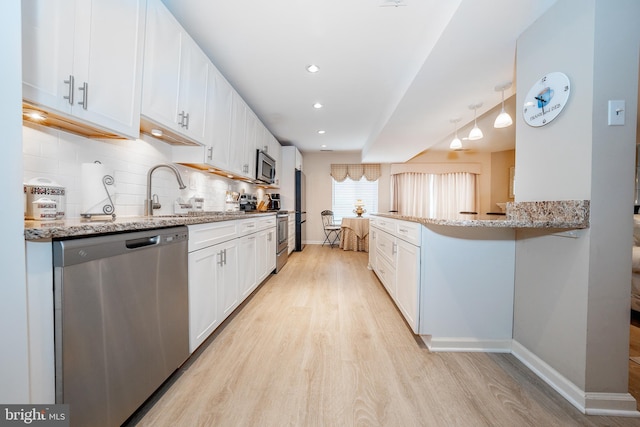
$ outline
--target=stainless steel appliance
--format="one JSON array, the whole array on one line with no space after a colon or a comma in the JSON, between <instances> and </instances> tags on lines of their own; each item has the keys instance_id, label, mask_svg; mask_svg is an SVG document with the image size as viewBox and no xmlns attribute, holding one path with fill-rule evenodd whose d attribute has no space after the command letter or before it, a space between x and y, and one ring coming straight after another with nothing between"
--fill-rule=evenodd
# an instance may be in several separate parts
<instances>
[{"instance_id":1,"label":"stainless steel appliance","mask_svg":"<svg viewBox=\"0 0 640 427\"><path fill-rule=\"evenodd\" d=\"M255 211L257 208L257 199L255 194L241 194L239 197L239 209L242 211Z\"/></svg>"},{"instance_id":2,"label":"stainless steel appliance","mask_svg":"<svg viewBox=\"0 0 640 427\"><path fill-rule=\"evenodd\" d=\"M286 263L288 258L288 211L279 211L276 216L277 220L277 238L276 261L276 267L275 272L278 273Z\"/></svg>"},{"instance_id":3,"label":"stainless steel appliance","mask_svg":"<svg viewBox=\"0 0 640 427\"><path fill-rule=\"evenodd\" d=\"M299 170L295 170L295 198L296 244L295 251L302 251L305 246L303 242L306 241L306 196L305 192L306 184L305 175Z\"/></svg>"},{"instance_id":4,"label":"stainless steel appliance","mask_svg":"<svg viewBox=\"0 0 640 427\"><path fill-rule=\"evenodd\" d=\"M268 194L269 198L268 210L277 211L281 210L281 201L280 194L278 193L270 193Z\"/></svg>"},{"instance_id":5,"label":"stainless steel appliance","mask_svg":"<svg viewBox=\"0 0 640 427\"><path fill-rule=\"evenodd\" d=\"M275 180L276 170L276 161L266 153L260 150L257 150L256 175L256 179L257 181L269 184L273 184Z\"/></svg>"},{"instance_id":6,"label":"stainless steel appliance","mask_svg":"<svg viewBox=\"0 0 640 427\"><path fill-rule=\"evenodd\" d=\"M54 298L56 403L69 404L72 412L71 426L120 426L189 356L187 249L188 234L186 226L53 242L54 264Z\"/></svg>"}]
</instances>

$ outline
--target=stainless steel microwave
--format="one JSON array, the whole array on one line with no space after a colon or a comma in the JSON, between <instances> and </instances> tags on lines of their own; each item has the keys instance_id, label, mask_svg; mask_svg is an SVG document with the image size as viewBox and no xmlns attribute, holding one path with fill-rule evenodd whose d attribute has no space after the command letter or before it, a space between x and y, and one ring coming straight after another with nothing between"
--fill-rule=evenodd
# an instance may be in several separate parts
<instances>
[{"instance_id":1,"label":"stainless steel microwave","mask_svg":"<svg viewBox=\"0 0 640 427\"><path fill-rule=\"evenodd\" d=\"M256 180L262 182L269 184L273 184L275 182L276 166L276 161L266 153L260 150L257 150L256 175Z\"/></svg>"}]
</instances>

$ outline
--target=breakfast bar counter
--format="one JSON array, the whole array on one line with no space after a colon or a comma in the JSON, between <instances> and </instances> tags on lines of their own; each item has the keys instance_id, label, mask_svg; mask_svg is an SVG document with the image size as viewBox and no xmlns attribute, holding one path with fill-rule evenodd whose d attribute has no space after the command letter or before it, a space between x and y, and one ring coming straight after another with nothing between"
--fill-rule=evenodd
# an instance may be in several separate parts
<instances>
[{"instance_id":1,"label":"breakfast bar counter","mask_svg":"<svg viewBox=\"0 0 640 427\"><path fill-rule=\"evenodd\" d=\"M501 220L491 216L461 214L455 218L439 219L415 217L395 214L371 214L370 219L370 233L369 268L374 271L415 334L420 336L431 351L468 351L509 352L512 342L516 233L518 229L535 228L553 235L580 238L584 234L577 230L589 228L589 201L558 201L554 202L519 202L507 204L506 215Z\"/></svg>"},{"instance_id":2,"label":"breakfast bar counter","mask_svg":"<svg viewBox=\"0 0 640 427\"><path fill-rule=\"evenodd\" d=\"M431 218L379 213L373 214L377 216L398 219L420 223L424 225L436 225L462 227L513 228L583 229L589 227L589 211L590 205L589 200L570 200L566 201L511 202L506 204L506 215L498 220L495 215L483 215L459 214L450 218Z\"/></svg>"}]
</instances>

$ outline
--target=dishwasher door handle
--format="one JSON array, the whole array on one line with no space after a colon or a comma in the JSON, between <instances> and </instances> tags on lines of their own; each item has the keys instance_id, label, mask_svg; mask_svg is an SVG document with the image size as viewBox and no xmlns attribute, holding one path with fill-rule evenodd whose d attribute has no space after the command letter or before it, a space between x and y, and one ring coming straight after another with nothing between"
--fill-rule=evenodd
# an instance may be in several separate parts
<instances>
[{"instance_id":1,"label":"dishwasher door handle","mask_svg":"<svg viewBox=\"0 0 640 427\"><path fill-rule=\"evenodd\" d=\"M126 240L125 244L128 249L135 249L143 247L150 246L158 244L160 240L160 236L154 236L150 237L146 237L137 239Z\"/></svg>"}]
</instances>

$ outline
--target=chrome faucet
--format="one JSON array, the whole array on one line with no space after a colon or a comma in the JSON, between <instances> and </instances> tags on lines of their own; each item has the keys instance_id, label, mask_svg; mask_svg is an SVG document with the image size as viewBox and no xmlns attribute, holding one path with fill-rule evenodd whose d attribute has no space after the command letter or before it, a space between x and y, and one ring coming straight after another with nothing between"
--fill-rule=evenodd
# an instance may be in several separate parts
<instances>
[{"instance_id":1,"label":"chrome faucet","mask_svg":"<svg viewBox=\"0 0 640 427\"><path fill-rule=\"evenodd\" d=\"M159 164L149 169L147 176L147 188L145 204L145 216L153 216L153 209L159 209L161 206L158 199L157 195L152 195L152 175L155 170L161 167L166 167L173 171L177 179L180 190L187 188L183 181L180 173L177 167L171 164Z\"/></svg>"}]
</instances>

